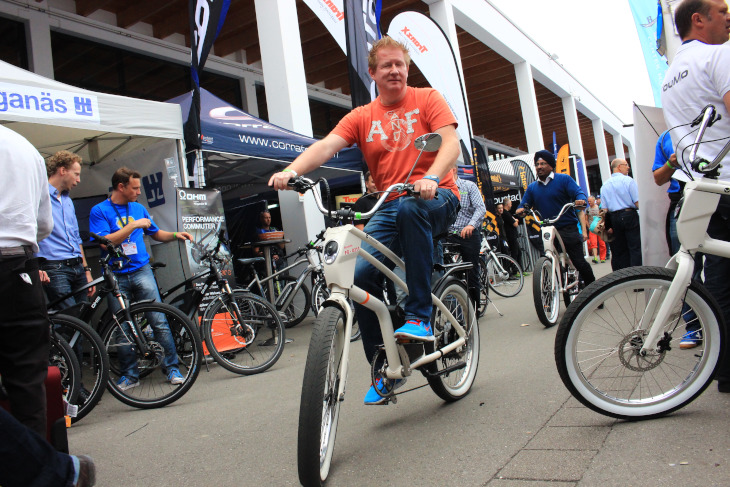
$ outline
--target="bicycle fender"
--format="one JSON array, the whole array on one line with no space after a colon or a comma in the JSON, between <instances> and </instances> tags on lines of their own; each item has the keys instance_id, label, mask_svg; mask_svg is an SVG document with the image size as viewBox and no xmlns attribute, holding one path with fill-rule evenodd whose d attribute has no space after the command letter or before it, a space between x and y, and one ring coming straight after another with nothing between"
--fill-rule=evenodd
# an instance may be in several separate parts
<instances>
[{"instance_id":1,"label":"bicycle fender","mask_svg":"<svg viewBox=\"0 0 730 487\"><path fill-rule=\"evenodd\" d=\"M336 293L332 293L325 301L322 305L323 308L328 307L337 307L346 314L345 315L351 323L354 318L353 311L344 295Z\"/></svg>"}]
</instances>

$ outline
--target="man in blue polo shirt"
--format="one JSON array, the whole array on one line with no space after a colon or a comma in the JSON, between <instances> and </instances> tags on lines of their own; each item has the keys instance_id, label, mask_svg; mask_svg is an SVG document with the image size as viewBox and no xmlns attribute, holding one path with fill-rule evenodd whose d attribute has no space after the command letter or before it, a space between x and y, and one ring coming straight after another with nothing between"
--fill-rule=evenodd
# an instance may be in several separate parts
<instances>
[{"instance_id":1,"label":"man in blue polo shirt","mask_svg":"<svg viewBox=\"0 0 730 487\"><path fill-rule=\"evenodd\" d=\"M112 177L112 193L108 199L92 208L90 215L90 231L106 238L116 245L121 246L129 261L124 260L123 268L115 271L121 292L132 302L148 299L161 300L154 275L149 264L150 258L144 243L144 235L148 235L156 241L167 242L178 240L192 240L192 236L186 232L170 232L159 229L144 206L136 202L137 198L141 193L141 177L138 172L122 167L116 171ZM163 369L170 383L174 385L183 383L184 379L178 368L177 354L168 323L159 314L151 313L150 320L155 339L165 350ZM124 369L117 386L123 391L139 385L139 371L132 354L120 357L121 365ZM117 311L120 307L114 296L109 296L109 304L112 311Z\"/></svg>"},{"instance_id":2,"label":"man in blue polo shirt","mask_svg":"<svg viewBox=\"0 0 730 487\"><path fill-rule=\"evenodd\" d=\"M603 184L601 191L603 206L609 211L610 223L613 240L609 243L612 255L611 262L613 272L624 268L642 265L641 241L638 210L639 206L638 197L638 188L634 179L628 176L630 165L625 159L615 159L611 164L612 174L610 179Z\"/></svg>"},{"instance_id":3,"label":"man in blue polo shirt","mask_svg":"<svg viewBox=\"0 0 730 487\"><path fill-rule=\"evenodd\" d=\"M574 201L576 206L585 206L587 197L584 192L570 176L554 172L556 161L552 153L546 150L535 153L534 162L538 180L529 185L515 214L520 215L524 213L524 206L528 205L540 212L542 218L553 218L557 216L564 205ZM570 209L554 224L565 246L565 250L573 264L579 273L586 286L595 280L592 268L584 258L583 244L588 238L584 214ZM578 231L579 222L582 229L582 236Z\"/></svg>"},{"instance_id":4,"label":"man in blue polo shirt","mask_svg":"<svg viewBox=\"0 0 730 487\"><path fill-rule=\"evenodd\" d=\"M44 288L49 303L92 281L92 276L84 255L74 204L68 192L80 182L81 157L66 150L55 153L46 163L49 190L54 224L51 235L38 243L39 247L38 257L45 258L39 268L47 273L50 281ZM80 293L63 301L57 308L62 309L70 307L86 299L85 293ZM94 287L87 291L88 296L94 295Z\"/></svg>"}]
</instances>

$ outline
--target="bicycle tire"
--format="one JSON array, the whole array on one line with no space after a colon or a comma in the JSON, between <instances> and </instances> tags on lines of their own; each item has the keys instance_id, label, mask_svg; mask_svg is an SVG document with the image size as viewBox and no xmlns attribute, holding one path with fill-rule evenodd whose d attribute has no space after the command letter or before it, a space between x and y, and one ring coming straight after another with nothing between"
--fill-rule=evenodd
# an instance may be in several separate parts
<instances>
[{"instance_id":1,"label":"bicycle tire","mask_svg":"<svg viewBox=\"0 0 730 487\"><path fill-rule=\"evenodd\" d=\"M312 308L316 317L321 310L323 304L329 296L330 292L326 285L324 279L320 279L315 282L311 296L312 296ZM352 331L350 341L353 342L358 340L361 336L361 332L357 318L354 314L354 305L351 300L347 300L353 310L353 317Z\"/></svg>"},{"instance_id":2,"label":"bicycle tire","mask_svg":"<svg viewBox=\"0 0 730 487\"><path fill-rule=\"evenodd\" d=\"M503 297L512 297L518 294L522 289L524 285L524 278L522 269L515 259L505 254L496 254L498 262L502 270L494 266L494 259L490 258L487 264L487 269L489 277L488 282L490 287L494 292ZM510 275L510 269L517 269L516 276ZM491 271L489 264L492 265Z\"/></svg>"},{"instance_id":3,"label":"bicycle tire","mask_svg":"<svg viewBox=\"0 0 730 487\"><path fill-rule=\"evenodd\" d=\"M222 293L206 308L201 325L206 349L219 365L232 372L243 375L251 375L265 371L275 364L281 356L285 343L285 329L278 312L268 301L256 295L240 290L234 290L232 295L240 311L245 326L239 326L235 311L231 309L230 296Z\"/></svg>"},{"instance_id":4,"label":"bicycle tire","mask_svg":"<svg viewBox=\"0 0 730 487\"><path fill-rule=\"evenodd\" d=\"M434 293L467 332L467 343L459 348L446 354L427 366L427 380L432 390L442 399L448 402L452 402L461 399L469 393L474 382L478 368L480 353L480 338L476 315L471 302L466 288L461 281L454 279L441 283ZM436 341L425 344L427 354L437 350L458 339L458 335L451 325L442 311L434 306L431 321ZM440 373L449 368L454 369L446 373ZM463 366L455 368L459 366L463 361Z\"/></svg>"},{"instance_id":5,"label":"bicycle tire","mask_svg":"<svg viewBox=\"0 0 730 487\"><path fill-rule=\"evenodd\" d=\"M87 415L98 403L102 396L109 377L110 366L107 351L101 338L96 331L80 319L71 316L60 314L54 314L49 317L55 333L62 336L76 353L77 357L80 348L81 354L79 361L81 374L80 391L84 389L89 393L85 395L80 393L76 400L69 403L77 407L76 415L71 417L71 422L75 423ZM93 383L88 380L89 376L93 378Z\"/></svg>"},{"instance_id":6,"label":"bicycle tire","mask_svg":"<svg viewBox=\"0 0 730 487\"><path fill-rule=\"evenodd\" d=\"M72 403L77 400L81 385L80 376L80 365L76 356L72 348L64 338L51 332L50 336L49 365L58 367L61 375L61 382L65 397L67 402Z\"/></svg>"},{"instance_id":7,"label":"bicycle tire","mask_svg":"<svg viewBox=\"0 0 730 487\"><path fill-rule=\"evenodd\" d=\"M299 481L305 486L319 486L323 485L329 473L336 437L340 408L343 398L336 397L340 383L347 378L340 376L343 359L345 340L344 336L346 320L344 312L336 307L325 307L315 320L304 372L299 418L297 454Z\"/></svg>"},{"instance_id":8,"label":"bicycle tire","mask_svg":"<svg viewBox=\"0 0 730 487\"><path fill-rule=\"evenodd\" d=\"M286 309L280 309L279 302L286 298L280 294L293 286L286 287L291 283L295 283L297 279L292 276L280 276L274 280L274 298L268 300L274 304L276 308L282 315L281 317L285 327L290 328L299 324L307 315L310 309L311 297L310 292L305 283L302 283L291 302ZM268 298L268 286L264 283L264 296Z\"/></svg>"},{"instance_id":9,"label":"bicycle tire","mask_svg":"<svg viewBox=\"0 0 730 487\"><path fill-rule=\"evenodd\" d=\"M535 271L533 275L533 299L536 313L540 322L546 327L551 327L557 323L560 307L560 297L558 291L552 288L552 275L553 269L552 262L545 257L541 257L535 264Z\"/></svg>"},{"instance_id":10,"label":"bicycle tire","mask_svg":"<svg viewBox=\"0 0 730 487\"><path fill-rule=\"evenodd\" d=\"M144 313L156 312L164 314L175 344L179 369L184 378L183 384L174 385L167 382L162 366L164 350L154 339L150 340L150 345L156 353L154 358L142 358L131 340L127 325L123 325L124 310L118 311L110 323L107 323L101 336L109 355L110 365L110 374L107 386L109 392L122 402L131 406L144 409L163 407L179 399L191 388L199 374L203 355L202 343L195 325L187 318L183 312L170 305L158 302L142 302L130 304L129 310L133 320L137 322L138 326L148 319ZM139 386L122 391L117 384L121 376L121 367L119 361L119 352L126 349L135 353L139 376ZM160 370L161 374L154 374L154 370Z\"/></svg>"},{"instance_id":11,"label":"bicycle tire","mask_svg":"<svg viewBox=\"0 0 730 487\"><path fill-rule=\"evenodd\" d=\"M697 281L692 282L686 294L686 301L698 318L690 321L701 329L703 341L699 347L688 350L680 348L679 344L685 328L681 324L681 303L674 309L665 330L669 335L665 350L641 356L637 353L643 343L644 333L634 329L645 312L648 290L663 292L669 287L675 272L657 267L632 267L615 272L589 285L568 308L557 332L555 346L555 359L561 379L573 396L590 409L611 417L630 420L647 419L665 415L685 406L699 396L711 382L723 356L725 346L725 330L719 306L704 287Z\"/></svg>"}]
</instances>

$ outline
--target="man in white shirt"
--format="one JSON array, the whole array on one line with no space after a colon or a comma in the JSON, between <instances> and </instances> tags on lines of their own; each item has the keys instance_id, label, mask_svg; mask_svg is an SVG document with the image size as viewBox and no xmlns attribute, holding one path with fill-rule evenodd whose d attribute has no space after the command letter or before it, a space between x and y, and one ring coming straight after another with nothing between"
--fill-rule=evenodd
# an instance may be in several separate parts
<instances>
[{"instance_id":1,"label":"man in white shirt","mask_svg":"<svg viewBox=\"0 0 730 487\"><path fill-rule=\"evenodd\" d=\"M9 400L12 414L22 423L42 436L46 437L46 399L44 383L47 373L49 350L49 323L46 311L44 294L40 280L38 259L33 256L38 250L37 242L51 234L53 224L45 163L36 149L25 138L0 124L0 171L3 175L3 190L0 194L0 375Z\"/></svg>"},{"instance_id":2,"label":"man in white shirt","mask_svg":"<svg viewBox=\"0 0 730 487\"><path fill-rule=\"evenodd\" d=\"M730 47L727 43L730 36L730 14L725 0L685 0L676 8L675 21L682 43L666 75L663 86L662 102L666 124L670 128L679 164L685 161L694 138L690 133L695 129L687 125L698 116L703 108L709 104L713 105L722 118L706 131L697 154L711 161L725 144L730 133ZM724 316L730 316L730 280L726 279L730 272L730 259L706 254L705 273L705 285L718 303ZM706 231L710 237L730 242L730 197L723 195ZM718 373L718 389L722 392L730 392L730 359L726 358ZM722 162L720 181L730 181L730 154ZM701 332L695 331L690 338L702 342ZM687 179L683 173L675 172L674 178ZM702 178L701 174L694 173L694 178Z\"/></svg>"}]
</instances>

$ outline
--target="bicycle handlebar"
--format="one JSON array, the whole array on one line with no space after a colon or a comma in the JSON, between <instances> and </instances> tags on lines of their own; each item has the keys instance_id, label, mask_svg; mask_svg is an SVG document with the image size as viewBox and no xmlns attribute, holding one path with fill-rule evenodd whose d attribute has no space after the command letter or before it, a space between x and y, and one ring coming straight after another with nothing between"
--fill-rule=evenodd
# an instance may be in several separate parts
<instances>
[{"instance_id":1,"label":"bicycle handlebar","mask_svg":"<svg viewBox=\"0 0 730 487\"><path fill-rule=\"evenodd\" d=\"M694 171L705 174L709 174L715 171L719 167L722 160L730 150L730 142L729 140L713 161L709 162L701 157L697 157L697 153L706 129L713 125L717 121L721 119L721 115L719 115L713 105L707 105L698 117L694 119L690 125L693 127L700 125L689 155L690 165Z\"/></svg>"},{"instance_id":2,"label":"bicycle handlebar","mask_svg":"<svg viewBox=\"0 0 730 487\"><path fill-rule=\"evenodd\" d=\"M574 202L569 202L564 205L559 213L555 218L549 219L541 220L541 217L535 211L532 207L528 205L524 205L523 207L534 216L540 225L552 225L560 219L569 209L573 208L584 209L586 206L576 206Z\"/></svg>"},{"instance_id":3,"label":"bicycle handlebar","mask_svg":"<svg viewBox=\"0 0 730 487\"><path fill-rule=\"evenodd\" d=\"M355 212L349 208L345 208L331 212L324 208L321 195L316 182L302 176L299 176L288 181L288 185L301 193L311 190L315 196L315 202L320 212L327 217L337 219L353 218L354 220L369 219L381 207L387 197L392 193L397 193L406 192L407 194L416 196L420 193L413 190L414 185L401 183L392 185L383 191L376 203L370 211L363 213Z\"/></svg>"}]
</instances>

